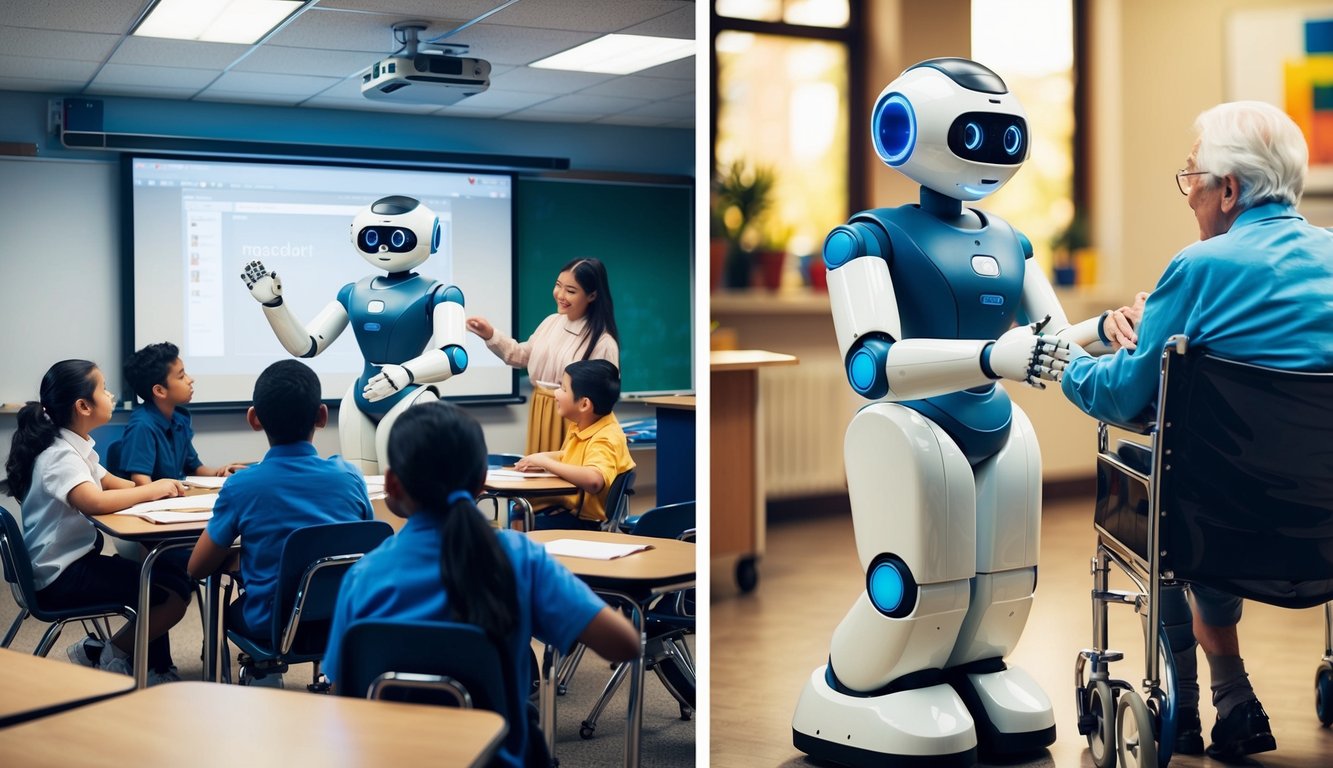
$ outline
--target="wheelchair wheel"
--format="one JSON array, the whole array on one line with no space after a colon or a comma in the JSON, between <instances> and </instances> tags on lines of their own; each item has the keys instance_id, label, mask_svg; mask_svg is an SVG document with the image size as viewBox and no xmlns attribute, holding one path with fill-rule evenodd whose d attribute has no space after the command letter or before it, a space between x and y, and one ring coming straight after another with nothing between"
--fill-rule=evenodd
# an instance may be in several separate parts
<instances>
[{"instance_id":1,"label":"wheelchair wheel","mask_svg":"<svg viewBox=\"0 0 1333 768\"><path fill-rule=\"evenodd\" d=\"M1122 691L1117 704L1116 725L1116 753L1123 768L1157 768L1158 763L1157 758L1156 743L1153 734L1153 719L1143 699L1135 690Z\"/></svg>"},{"instance_id":2,"label":"wheelchair wheel","mask_svg":"<svg viewBox=\"0 0 1333 768\"><path fill-rule=\"evenodd\" d=\"M1153 689L1146 703L1153 720L1154 728L1153 732L1157 746L1157 763L1160 768L1166 768L1173 754L1177 729L1176 704L1178 700L1177 685L1177 674L1174 661L1164 629L1159 632L1158 647L1160 662L1160 687Z\"/></svg>"},{"instance_id":3,"label":"wheelchair wheel","mask_svg":"<svg viewBox=\"0 0 1333 768\"><path fill-rule=\"evenodd\" d=\"M1333 724L1333 665L1328 662L1323 662L1317 671L1315 682L1315 707L1317 716L1323 726L1327 727Z\"/></svg>"},{"instance_id":4,"label":"wheelchair wheel","mask_svg":"<svg viewBox=\"0 0 1333 768\"><path fill-rule=\"evenodd\" d=\"M1087 692L1089 697L1087 710L1096 721L1096 727L1086 736L1095 768L1114 768L1116 763L1115 734L1115 699L1111 687L1104 681L1095 681Z\"/></svg>"}]
</instances>

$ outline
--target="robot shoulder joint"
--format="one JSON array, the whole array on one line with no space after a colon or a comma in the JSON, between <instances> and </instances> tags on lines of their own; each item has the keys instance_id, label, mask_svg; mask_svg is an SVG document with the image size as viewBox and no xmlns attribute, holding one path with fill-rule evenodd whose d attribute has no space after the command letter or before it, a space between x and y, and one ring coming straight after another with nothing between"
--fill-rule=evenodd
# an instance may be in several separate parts
<instances>
[{"instance_id":1,"label":"robot shoulder joint","mask_svg":"<svg viewBox=\"0 0 1333 768\"><path fill-rule=\"evenodd\" d=\"M823 256L826 268L830 270L836 269L857 258L872 256L891 261L892 247L887 236L882 229L871 223L857 220L837 227L830 232L824 241Z\"/></svg>"}]
</instances>

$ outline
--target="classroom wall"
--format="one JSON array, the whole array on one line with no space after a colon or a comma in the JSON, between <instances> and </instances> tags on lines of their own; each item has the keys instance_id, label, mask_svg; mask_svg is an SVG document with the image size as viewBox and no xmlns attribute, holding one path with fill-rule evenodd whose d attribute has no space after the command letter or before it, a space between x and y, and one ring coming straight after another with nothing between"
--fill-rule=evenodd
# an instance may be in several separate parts
<instances>
[{"instance_id":1,"label":"classroom wall","mask_svg":"<svg viewBox=\"0 0 1333 768\"><path fill-rule=\"evenodd\" d=\"M30 379L30 387L5 387L34 397L42 374L51 362L66 357L91 357L111 371L121 366L118 153L64 149L48 131L48 101L68 94L0 92L0 143L37 143L38 158L0 158L0 231L8 233L0 242L0 349L5 361L3 379ZM238 140L302 142L356 146L375 146L441 151L566 157L574 170L694 176L694 134L689 130L474 119L113 97L103 97L106 131ZM205 462L259 458L267 447L262 436L249 431L240 413L195 415L196 445ZM525 442L527 405L474 407L493 451L520 452ZM8 457L15 416L0 414L0 461ZM315 437L322 454L337 453L336 422ZM652 415L648 410L628 402L616 410L623 419ZM643 485L652 484L651 455L639 452ZM61 222L57 229L33 227L34 220Z\"/></svg>"}]
</instances>

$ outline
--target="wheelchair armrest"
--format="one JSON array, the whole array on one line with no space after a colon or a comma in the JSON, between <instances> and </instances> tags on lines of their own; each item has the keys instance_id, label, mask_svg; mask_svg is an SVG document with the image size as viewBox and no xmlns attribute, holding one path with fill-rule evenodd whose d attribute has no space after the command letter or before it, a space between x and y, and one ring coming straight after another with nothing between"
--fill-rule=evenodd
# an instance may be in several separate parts
<instances>
[{"instance_id":1,"label":"wheelchair armrest","mask_svg":"<svg viewBox=\"0 0 1333 768\"><path fill-rule=\"evenodd\" d=\"M1156 428L1157 424L1155 420L1140 422L1128 422L1124 423L1101 420L1099 423L1099 429L1106 427L1112 427L1137 434L1142 435L1150 435Z\"/></svg>"}]
</instances>

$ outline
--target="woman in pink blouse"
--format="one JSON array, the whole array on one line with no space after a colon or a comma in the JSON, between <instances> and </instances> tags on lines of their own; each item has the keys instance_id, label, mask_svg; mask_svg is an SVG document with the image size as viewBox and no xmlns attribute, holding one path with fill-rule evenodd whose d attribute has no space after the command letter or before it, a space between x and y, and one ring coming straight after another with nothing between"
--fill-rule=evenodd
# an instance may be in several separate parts
<instances>
[{"instance_id":1,"label":"woman in pink blouse","mask_svg":"<svg viewBox=\"0 0 1333 768\"><path fill-rule=\"evenodd\" d=\"M618 335L611 292L605 266L598 258L575 259L565 265L558 274L553 291L557 311L543 320L527 341L521 343L497 330L482 316L467 319L467 328L485 341L488 348L510 366L527 369L534 389L525 454L561 450L568 425L557 413L553 393L560 381L565 367L578 360L605 359L619 367Z\"/></svg>"}]
</instances>

